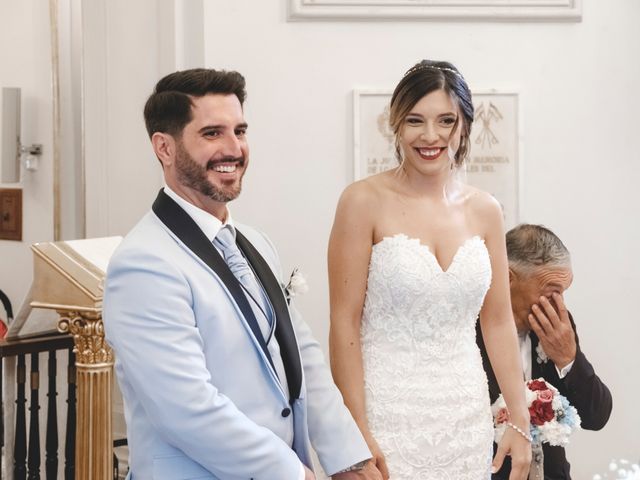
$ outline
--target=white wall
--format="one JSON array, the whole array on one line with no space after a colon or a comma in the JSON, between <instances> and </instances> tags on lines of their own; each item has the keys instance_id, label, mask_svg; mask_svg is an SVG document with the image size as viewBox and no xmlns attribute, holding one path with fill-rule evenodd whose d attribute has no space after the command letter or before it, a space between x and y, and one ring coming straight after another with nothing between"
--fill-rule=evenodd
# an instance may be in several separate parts
<instances>
[{"instance_id":1,"label":"white wall","mask_svg":"<svg viewBox=\"0 0 640 480\"><path fill-rule=\"evenodd\" d=\"M52 106L49 12L48 6L34 0L19 1L0 0L0 87L21 87L22 104L21 119L22 144L40 143L44 146L40 162L40 169L36 172L22 171L22 181L18 184L0 184L0 187L23 188L23 242L0 240L0 287L9 297L16 313L31 283L32 275L32 256L29 246L36 242L53 240ZM4 311L0 311L0 316L5 317Z\"/></svg>"},{"instance_id":2,"label":"white wall","mask_svg":"<svg viewBox=\"0 0 640 480\"><path fill-rule=\"evenodd\" d=\"M158 47L166 40L159 18L163 5L169 2L150 0L136 2L116 1L83 2L83 85L84 103L83 107L84 149L86 172L86 237L107 236L126 233L145 212L160 186L161 170L149 146L142 116L143 106L155 83L164 72L163 56L169 54Z\"/></svg>"},{"instance_id":3,"label":"white wall","mask_svg":"<svg viewBox=\"0 0 640 480\"><path fill-rule=\"evenodd\" d=\"M162 184L162 170L151 148L143 121L143 107L155 84L160 77L172 71L201 65L203 56L202 25L190 26L197 19L202 20L202 0L147 0L132 2L125 0L83 2L83 110L84 148L86 175L86 211L87 237L125 235L148 209Z\"/></svg>"},{"instance_id":4,"label":"white wall","mask_svg":"<svg viewBox=\"0 0 640 480\"><path fill-rule=\"evenodd\" d=\"M521 220L548 225L560 235L572 252L576 279L566 297L577 321L582 347L614 394L614 411L610 422L602 433L582 432L573 438L569 453L577 480L605 471L612 456L640 459L640 415L633 399L640 393L639 363L636 344L640 331L636 316L640 279L640 262L635 252L640 239L639 204L635 188L640 181L636 112L640 111L640 40L636 24L640 18L640 3L633 0L598 1L585 0L583 22L575 24L380 22L286 22L286 0L251 2L221 1L205 3L205 61L207 67L235 69L246 75L248 90L247 112L252 161L241 198L232 206L235 217L265 229L279 248L286 271L298 265L306 272L312 290L298 302L318 337L326 344L328 329L328 300L325 252L335 206L341 190L352 181L352 130L351 91L356 86L393 87L406 69L422 58L451 60L460 68L473 88L516 87L521 93L525 176Z\"/></svg>"}]
</instances>

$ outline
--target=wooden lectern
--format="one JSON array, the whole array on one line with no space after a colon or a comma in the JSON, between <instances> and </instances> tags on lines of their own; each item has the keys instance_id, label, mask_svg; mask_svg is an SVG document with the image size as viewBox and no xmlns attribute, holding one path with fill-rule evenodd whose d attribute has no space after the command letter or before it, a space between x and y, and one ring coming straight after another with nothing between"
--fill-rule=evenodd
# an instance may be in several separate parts
<instances>
[{"instance_id":1,"label":"wooden lectern","mask_svg":"<svg viewBox=\"0 0 640 480\"><path fill-rule=\"evenodd\" d=\"M55 310L58 314L57 327L60 332L69 333L73 338L76 357L77 410L75 480L105 480L113 478L112 466L113 444L111 403L112 399L113 364L113 352L105 341L102 314L103 283L108 260L122 237L107 238L46 243L39 243L32 246L34 254L34 279L31 291L31 308Z\"/></svg>"}]
</instances>

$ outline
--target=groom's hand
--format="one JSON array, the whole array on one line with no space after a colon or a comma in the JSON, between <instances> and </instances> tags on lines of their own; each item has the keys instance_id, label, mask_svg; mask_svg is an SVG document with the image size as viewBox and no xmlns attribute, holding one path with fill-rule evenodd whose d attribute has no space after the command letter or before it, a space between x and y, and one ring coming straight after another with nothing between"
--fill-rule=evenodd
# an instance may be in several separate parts
<instances>
[{"instance_id":1,"label":"groom's hand","mask_svg":"<svg viewBox=\"0 0 640 480\"><path fill-rule=\"evenodd\" d=\"M349 472L339 473L332 476L332 480L383 480L383 476L372 461L368 461L365 465L361 470Z\"/></svg>"}]
</instances>

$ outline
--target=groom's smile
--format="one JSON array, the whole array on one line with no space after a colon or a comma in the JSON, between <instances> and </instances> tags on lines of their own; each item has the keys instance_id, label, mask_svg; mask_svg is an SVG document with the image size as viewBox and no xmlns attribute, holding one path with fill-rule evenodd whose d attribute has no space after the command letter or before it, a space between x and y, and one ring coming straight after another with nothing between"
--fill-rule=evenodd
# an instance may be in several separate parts
<instances>
[{"instance_id":1,"label":"groom's smile","mask_svg":"<svg viewBox=\"0 0 640 480\"><path fill-rule=\"evenodd\" d=\"M192 119L184 128L181 135L175 137L175 151L174 162L168 165L165 174L169 186L176 191L182 190L197 206L206 210L224 211L224 205L238 197L241 191L242 179L248 165L249 149L246 137L247 124L244 119L242 107L236 95L211 94L191 99L192 104L191 111Z\"/></svg>"}]
</instances>

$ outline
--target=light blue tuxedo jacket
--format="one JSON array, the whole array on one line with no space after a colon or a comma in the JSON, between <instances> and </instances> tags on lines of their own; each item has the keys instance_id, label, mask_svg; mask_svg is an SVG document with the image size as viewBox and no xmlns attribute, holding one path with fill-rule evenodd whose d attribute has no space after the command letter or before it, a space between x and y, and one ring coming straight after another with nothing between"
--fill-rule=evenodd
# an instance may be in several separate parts
<instances>
[{"instance_id":1,"label":"light blue tuxedo jacket","mask_svg":"<svg viewBox=\"0 0 640 480\"><path fill-rule=\"evenodd\" d=\"M125 238L111 259L106 278L103 314L106 337L116 355L116 373L123 395L130 453L129 461L132 479L156 480L217 479L293 480L298 478L301 461L311 468L311 443L316 451L325 471L330 474L370 457L370 452L331 378L319 346L294 308L278 316L277 330L290 319L292 336L280 338L280 349L294 354L286 376L296 377L295 367L301 367L297 378L287 378L294 399L286 398L261 339L224 280L224 272L218 272L197 255L152 211L147 214ZM264 235L249 227L237 225L238 229L266 262L278 283L282 285L279 263L274 247ZM154 207L161 199L183 223L193 222L182 209L161 191ZM292 410L294 431L293 449L284 442L290 419L285 409ZM283 290L264 287L274 305L283 305Z\"/></svg>"}]
</instances>

